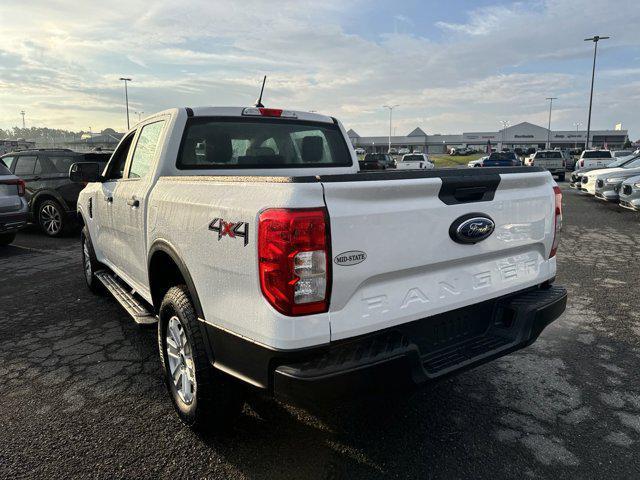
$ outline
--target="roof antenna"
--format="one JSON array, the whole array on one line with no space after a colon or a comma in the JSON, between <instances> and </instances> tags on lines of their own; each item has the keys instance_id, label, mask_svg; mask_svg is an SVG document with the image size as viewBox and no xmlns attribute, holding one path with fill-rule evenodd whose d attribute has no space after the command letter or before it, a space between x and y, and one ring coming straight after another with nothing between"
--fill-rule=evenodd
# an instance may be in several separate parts
<instances>
[{"instance_id":1,"label":"roof antenna","mask_svg":"<svg viewBox=\"0 0 640 480\"><path fill-rule=\"evenodd\" d=\"M257 100L257 104L256 102L255 107L264 107L264 105L262 103L262 98L265 84L267 76L265 75L263 79L262 86L259 97Z\"/></svg>"}]
</instances>

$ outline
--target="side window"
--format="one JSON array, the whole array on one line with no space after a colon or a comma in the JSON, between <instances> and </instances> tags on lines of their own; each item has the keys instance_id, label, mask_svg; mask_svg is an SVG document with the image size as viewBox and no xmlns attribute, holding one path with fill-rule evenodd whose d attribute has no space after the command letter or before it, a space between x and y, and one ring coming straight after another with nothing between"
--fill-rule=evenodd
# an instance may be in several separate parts
<instances>
[{"instance_id":1,"label":"side window","mask_svg":"<svg viewBox=\"0 0 640 480\"><path fill-rule=\"evenodd\" d=\"M117 180L123 178L124 170L128 154L131 147L135 132L131 132L119 145L109 161L106 177L107 180Z\"/></svg>"},{"instance_id":2,"label":"side window","mask_svg":"<svg viewBox=\"0 0 640 480\"><path fill-rule=\"evenodd\" d=\"M34 172L32 173L37 174L42 174L45 170L43 167L44 160L42 157L38 157L38 158L35 165ZM48 173L50 172L45 172Z\"/></svg>"},{"instance_id":3,"label":"side window","mask_svg":"<svg viewBox=\"0 0 640 480\"><path fill-rule=\"evenodd\" d=\"M68 174L70 168L72 164L83 160L77 157L65 156L50 156L49 159L53 173L59 173Z\"/></svg>"},{"instance_id":4,"label":"side window","mask_svg":"<svg viewBox=\"0 0 640 480\"><path fill-rule=\"evenodd\" d=\"M154 159L156 151L165 121L159 121L144 126L141 131L134 151L128 177L131 178L144 178L150 169Z\"/></svg>"},{"instance_id":5,"label":"side window","mask_svg":"<svg viewBox=\"0 0 640 480\"><path fill-rule=\"evenodd\" d=\"M4 163L5 166L10 170L14 161L15 157L11 156L7 156L9 157L3 157L0 161Z\"/></svg>"},{"instance_id":6,"label":"side window","mask_svg":"<svg viewBox=\"0 0 640 480\"><path fill-rule=\"evenodd\" d=\"M16 160L16 164L14 174L17 176L33 175L36 162L36 156L19 156Z\"/></svg>"}]
</instances>

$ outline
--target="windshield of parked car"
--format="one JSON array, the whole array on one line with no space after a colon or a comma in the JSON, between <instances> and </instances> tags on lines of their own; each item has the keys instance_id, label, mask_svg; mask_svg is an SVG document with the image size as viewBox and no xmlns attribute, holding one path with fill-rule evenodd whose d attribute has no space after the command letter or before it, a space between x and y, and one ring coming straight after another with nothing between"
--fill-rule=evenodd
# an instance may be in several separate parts
<instances>
[{"instance_id":1,"label":"windshield of parked car","mask_svg":"<svg viewBox=\"0 0 640 480\"><path fill-rule=\"evenodd\" d=\"M627 169L632 168L636 168L640 167L640 156L635 156L634 159L623 165L623 168Z\"/></svg>"},{"instance_id":2,"label":"windshield of parked car","mask_svg":"<svg viewBox=\"0 0 640 480\"><path fill-rule=\"evenodd\" d=\"M388 155L386 154L366 154L364 158L364 161L379 162L383 162L388 161Z\"/></svg>"},{"instance_id":3,"label":"windshield of parked car","mask_svg":"<svg viewBox=\"0 0 640 480\"><path fill-rule=\"evenodd\" d=\"M506 160L510 161L516 159L516 157L515 153L511 152L494 152L489 156L489 160Z\"/></svg>"},{"instance_id":4,"label":"windshield of parked car","mask_svg":"<svg viewBox=\"0 0 640 480\"><path fill-rule=\"evenodd\" d=\"M540 151L535 154L535 159L559 159L563 158L561 152L557 151L550 151L546 152L544 151Z\"/></svg>"},{"instance_id":5,"label":"windshield of parked car","mask_svg":"<svg viewBox=\"0 0 640 480\"><path fill-rule=\"evenodd\" d=\"M402 159L402 161L423 161L425 160L423 156L421 155L405 155Z\"/></svg>"},{"instance_id":6,"label":"windshield of parked car","mask_svg":"<svg viewBox=\"0 0 640 480\"><path fill-rule=\"evenodd\" d=\"M611 158L611 154L610 151L604 150L600 151L587 151L583 153L583 157L581 158Z\"/></svg>"},{"instance_id":7,"label":"windshield of parked car","mask_svg":"<svg viewBox=\"0 0 640 480\"><path fill-rule=\"evenodd\" d=\"M202 117L188 119L177 160L177 168L182 169L221 169L325 167L350 166L352 162L348 147L340 130L337 125L327 123L265 118L225 118Z\"/></svg>"}]
</instances>

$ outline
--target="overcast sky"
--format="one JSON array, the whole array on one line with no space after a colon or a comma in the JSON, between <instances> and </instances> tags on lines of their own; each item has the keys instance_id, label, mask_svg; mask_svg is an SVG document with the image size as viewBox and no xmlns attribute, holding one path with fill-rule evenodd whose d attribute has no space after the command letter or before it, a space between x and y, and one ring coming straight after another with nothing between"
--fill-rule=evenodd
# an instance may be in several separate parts
<instances>
[{"instance_id":1,"label":"overcast sky","mask_svg":"<svg viewBox=\"0 0 640 480\"><path fill-rule=\"evenodd\" d=\"M293 1L216 0L139 2L135 0L90 2L2 0L0 11L0 128L21 125L20 109L26 110L27 125L98 130L109 126L121 131L126 127L121 76L133 77L129 92L131 112L149 113L175 106L220 105L251 105L256 99L262 74L268 74L265 105L317 111L334 115L362 135L388 133L388 115L382 104L401 104L394 113L394 125L399 136L420 125L428 134L498 129L500 120L527 121L546 126L549 96L559 97L554 106L552 128L571 130L578 121L586 125L593 44L582 41L593 34L610 35L612 39L600 43L592 125L596 129L610 128L621 121L633 139L640 137L640 13L638 0L557 0L526 2L466 1L357 1L335 0Z\"/></svg>"}]
</instances>

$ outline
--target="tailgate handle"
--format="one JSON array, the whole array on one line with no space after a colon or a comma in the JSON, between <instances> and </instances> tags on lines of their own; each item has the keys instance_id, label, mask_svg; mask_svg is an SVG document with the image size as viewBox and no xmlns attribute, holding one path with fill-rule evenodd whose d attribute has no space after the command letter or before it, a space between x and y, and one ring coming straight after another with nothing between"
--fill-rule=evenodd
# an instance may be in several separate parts
<instances>
[{"instance_id":1,"label":"tailgate handle","mask_svg":"<svg viewBox=\"0 0 640 480\"><path fill-rule=\"evenodd\" d=\"M488 189L486 186L477 186L475 187L464 187L455 189L454 193L454 197L457 201L462 202L469 202L478 201L482 200L484 196Z\"/></svg>"}]
</instances>

